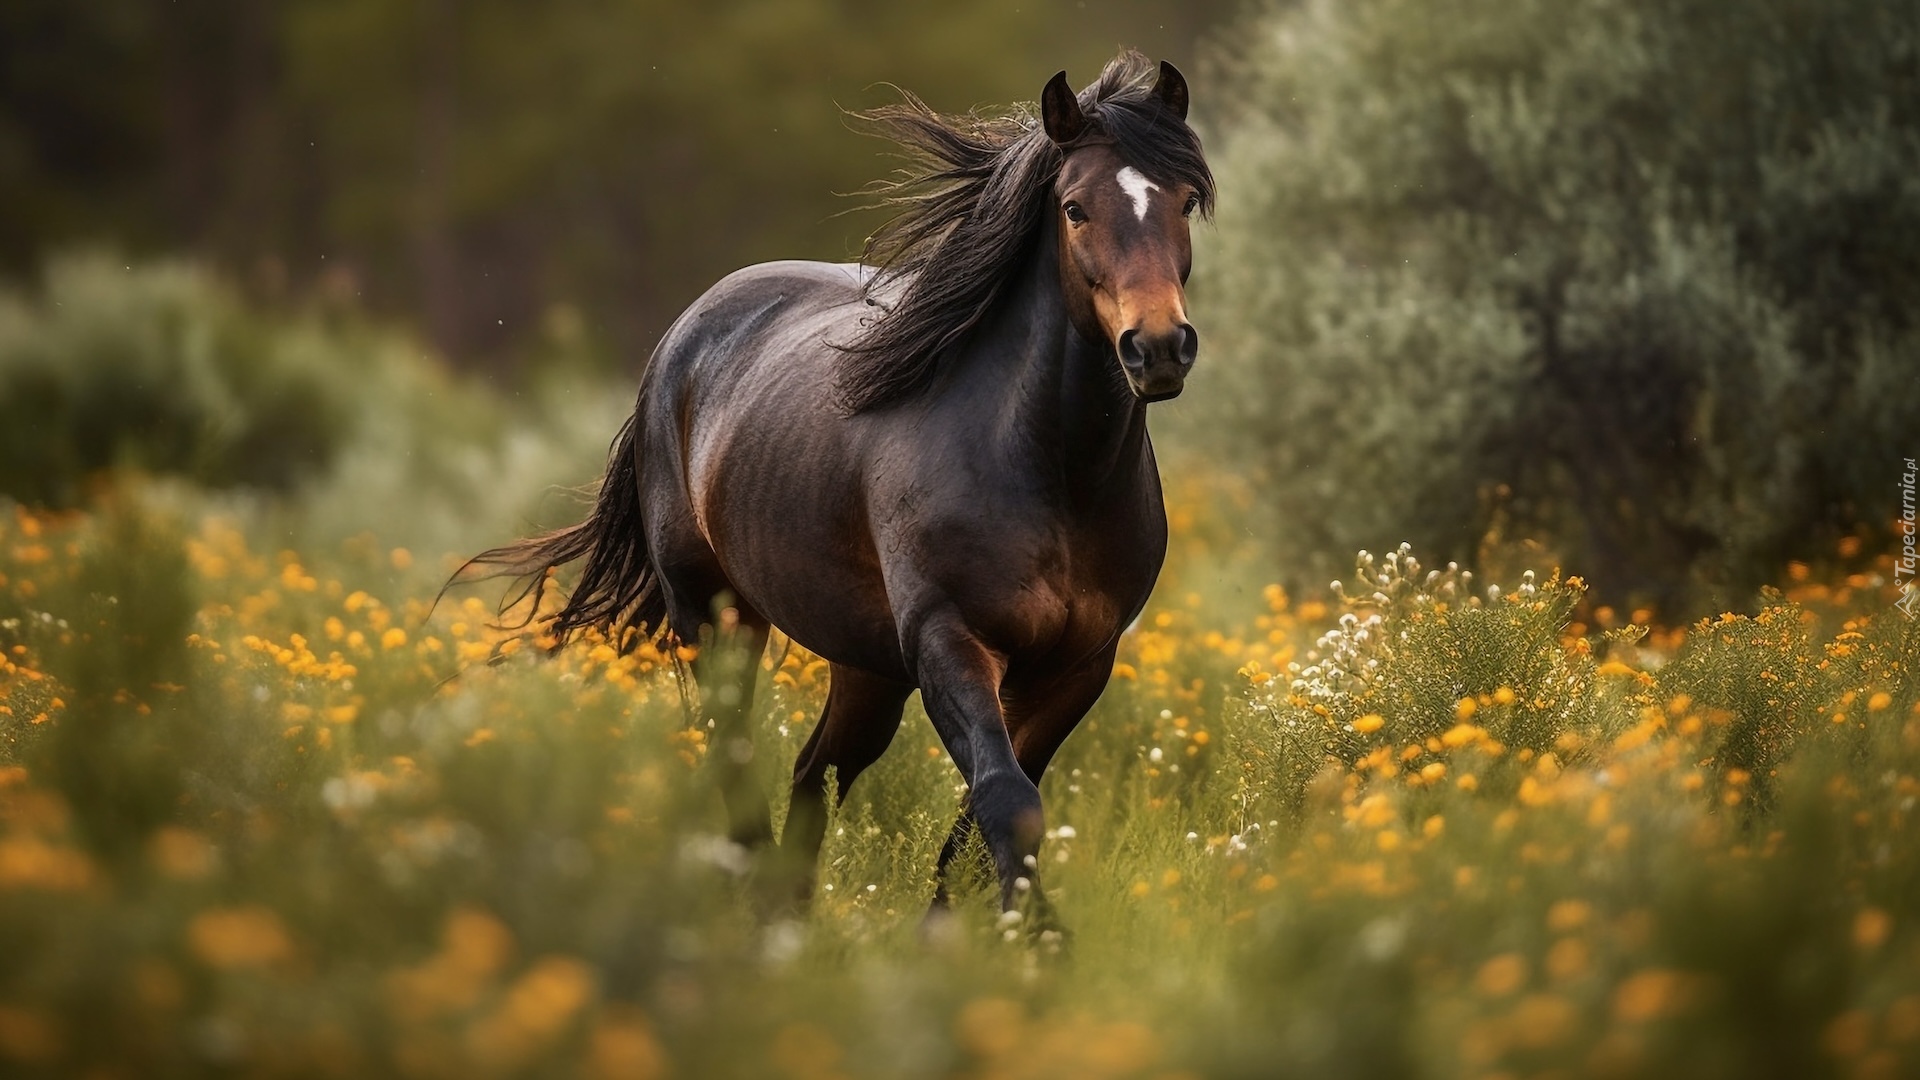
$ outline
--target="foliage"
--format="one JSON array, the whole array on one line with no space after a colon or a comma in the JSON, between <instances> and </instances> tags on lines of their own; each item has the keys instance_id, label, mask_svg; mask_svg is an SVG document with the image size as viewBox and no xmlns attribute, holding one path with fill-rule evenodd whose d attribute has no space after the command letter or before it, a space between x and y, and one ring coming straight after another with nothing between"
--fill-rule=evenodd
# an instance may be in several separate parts
<instances>
[{"instance_id":1,"label":"foliage","mask_svg":"<svg viewBox=\"0 0 1920 1080\"><path fill-rule=\"evenodd\" d=\"M427 607L441 566L354 529L391 509L364 505L341 539L296 550L221 505L126 481L83 513L10 510L0 521L0 982L0 1059L25 1076L88 1071L439 1075L1204 1075L1449 1076L1558 1067L1601 1075L1875 1072L1887 1076L1920 1063L1919 863L1905 839L1920 784L1920 633L1879 588L1829 590L1810 572L1760 614L1647 633L1588 634L1576 580L1481 591L1462 570L1425 574L1408 551L1364 559L1333 607L1270 587L1244 626L1185 585L1211 579L1213 563L1177 567L1158 604L1126 638L1112 688L1049 774L1044 873L1077 938L1070 963L1057 963L996 925L991 887L964 893L954 933L924 941L918 927L936 853L960 798L956 774L918 711L830 825L819 898L805 917L767 917L755 903L751 856L729 844L671 656L588 638L549 660L540 641L497 629L476 595ZM757 707L762 760L790 763L824 700L824 662L776 645ZM1176 530L1202 529L1177 503Z\"/></svg>"},{"instance_id":2,"label":"foliage","mask_svg":"<svg viewBox=\"0 0 1920 1080\"><path fill-rule=\"evenodd\" d=\"M550 485L589 478L604 460L606 436L630 407L630 392L577 374L584 363L559 357L546 378L528 381L520 410L425 358L417 341L344 309L287 314L246 302L206 269L184 262L129 265L100 253L72 253L49 261L43 286L35 293L0 291L0 492L31 504L69 508L114 485L113 474L127 471L179 478L201 488L299 492L293 501L234 501L235 513L269 515L290 540L328 545L377 525L388 542L451 550L479 535L520 528L553 498ZM369 515L370 508L405 506L406 513Z\"/></svg>"},{"instance_id":3,"label":"foliage","mask_svg":"<svg viewBox=\"0 0 1920 1080\"><path fill-rule=\"evenodd\" d=\"M1257 462L1281 565L1326 570L1347 550L1411 540L1421 549L1471 559L1484 536L1540 538L1563 564L1585 567L1614 599L1651 598L1668 611L1721 609L1850 527L1888 522L1907 418L1920 411L1914 298L1920 294L1920 89L1915 63L1920 10L1909 0L1723 5L1686 0L1433 6L1416 0L1271 4L1231 37L1212 77L1209 143L1221 182L1220 231L1196 263L1218 361L1195 386L1214 451Z\"/></svg>"},{"instance_id":4,"label":"foliage","mask_svg":"<svg viewBox=\"0 0 1920 1080\"><path fill-rule=\"evenodd\" d=\"M839 217L851 193L889 170L882 147L847 131L840 109L880 103L897 83L947 111L1033 99L1052 72L1067 67L1081 86L1125 43L1182 61L1227 0L1196 0L1175 10L1149 0L901 6L854 0L799 4L776 0L521 3L502 0L392 4L381 0L186 0L157 7L142 0L12 0L0 17L0 266L19 273L72 243L116 243L141 252L194 249L260 289L360 293L375 310L417 318L428 339L457 362L508 365L549 344L635 365L687 301L726 272L764 258L853 258L874 216Z\"/></svg>"},{"instance_id":5,"label":"foliage","mask_svg":"<svg viewBox=\"0 0 1920 1080\"><path fill-rule=\"evenodd\" d=\"M113 465L182 473L205 483L285 486L326 466L346 432L355 371L351 350L306 328L279 329L253 316L203 274L184 266L119 266L105 256L69 257L51 262L39 296L0 296L0 491L34 501L70 506L82 499L88 475Z\"/></svg>"}]
</instances>

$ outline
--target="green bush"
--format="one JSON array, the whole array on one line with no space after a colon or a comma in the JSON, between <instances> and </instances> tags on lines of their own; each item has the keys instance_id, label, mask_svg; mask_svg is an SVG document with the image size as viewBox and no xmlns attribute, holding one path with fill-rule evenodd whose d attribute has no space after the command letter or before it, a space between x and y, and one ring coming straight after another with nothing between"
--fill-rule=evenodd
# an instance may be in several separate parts
<instances>
[{"instance_id":1,"label":"green bush","mask_svg":"<svg viewBox=\"0 0 1920 1080\"><path fill-rule=\"evenodd\" d=\"M339 342L317 338L303 327L276 327L253 315L205 274L184 265L121 265L103 255L65 257L50 262L39 294L0 297L0 491L36 503L71 505L83 498L89 476L114 466L184 475L206 484L282 487L325 468L349 429L354 370Z\"/></svg>"},{"instance_id":2,"label":"green bush","mask_svg":"<svg viewBox=\"0 0 1920 1080\"><path fill-rule=\"evenodd\" d=\"M1920 5L1908 0L1710 4L1700 0L1434 5L1405 0L1271 4L1243 24L1211 73L1207 138L1223 191L1218 231L1197 263L1196 308L1207 313L1218 362L1195 386L1204 444L1255 463L1267 494L1267 528L1290 571L1326 573L1346 551L1409 540L1422 550L1467 560L1489 531L1538 537L1617 597L1644 596L1676 610L1717 610L1839 530L1884 524L1898 509L1890 494L1920 400L1911 365L1920 354L1920 80L1914 63Z\"/></svg>"},{"instance_id":3,"label":"green bush","mask_svg":"<svg viewBox=\"0 0 1920 1080\"><path fill-rule=\"evenodd\" d=\"M49 261L41 288L32 294L0 290L0 495L55 509L81 506L113 488L112 475L134 472L187 481L144 497L167 502L182 516L207 513L209 494L222 510L277 533L289 547L332 549L349 539L440 553L476 551L539 525L562 524L578 511L568 489L591 482L604 463L607 444L631 405L633 388L582 375L590 365L577 356L557 356L545 376L507 394L450 374L409 335L346 312L290 313L252 307L216 276L190 263L123 263L100 254L72 254ZM436 558L407 587L444 578L446 567Z\"/></svg>"}]
</instances>

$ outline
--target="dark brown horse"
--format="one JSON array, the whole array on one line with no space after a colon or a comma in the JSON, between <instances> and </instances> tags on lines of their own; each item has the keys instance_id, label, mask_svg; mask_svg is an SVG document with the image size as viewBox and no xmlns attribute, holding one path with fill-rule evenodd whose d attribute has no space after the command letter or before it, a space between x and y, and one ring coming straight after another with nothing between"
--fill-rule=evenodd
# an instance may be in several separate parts
<instances>
[{"instance_id":1,"label":"dark brown horse","mask_svg":"<svg viewBox=\"0 0 1920 1080\"><path fill-rule=\"evenodd\" d=\"M1144 606L1164 558L1167 522L1146 421L1147 403L1178 395L1198 349L1184 306L1191 214L1210 207L1213 182L1187 117L1187 84L1176 69L1127 52L1077 97L1061 72L1044 87L1039 116L943 118L915 99L866 114L921 164L881 191L901 213L871 242L868 266L789 262L752 266L723 279L678 318L656 349L588 520L479 555L472 565L527 577L536 593L550 568L584 559L584 569L552 631L634 627L704 644L695 669L734 838L749 845L771 839L769 808L752 776L747 712L770 624L832 665L825 711L797 760L781 849L805 890L823 836L827 769L843 791L888 748L914 689L969 788L963 812L941 856L936 907L946 904L945 867L974 825L993 854L1005 909L1042 902L1033 868L1044 830L1038 782L1057 749L1105 688L1121 632Z\"/></svg>"}]
</instances>

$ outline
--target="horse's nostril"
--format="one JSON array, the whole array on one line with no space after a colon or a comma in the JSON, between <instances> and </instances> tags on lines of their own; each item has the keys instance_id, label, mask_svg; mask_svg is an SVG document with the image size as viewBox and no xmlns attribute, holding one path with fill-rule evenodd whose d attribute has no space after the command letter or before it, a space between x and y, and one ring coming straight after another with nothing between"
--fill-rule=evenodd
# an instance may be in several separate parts
<instances>
[{"instance_id":1,"label":"horse's nostril","mask_svg":"<svg viewBox=\"0 0 1920 1080\"><path fill-rule=\"evenodd\" d=\"M1189 324L1182 323L1180 327L1182 334L1182 341L1179 351L1180 362L1185 365L1192 365L1197 357L1199 338L1196 329Z\"/></svg>"},{"instance_id":2,"label":"horse's nostril","mask_svg":"<svg viewBox=\"0 0 1920 1080\"><path fill-rule=\"evenodd\" d=\"M1138 347L1138 330L1126 330L1120 336L1117 343L1117 352L1123 364L1136 368L1143 366L1147 359Z\"/></svg>"}]
</instances>

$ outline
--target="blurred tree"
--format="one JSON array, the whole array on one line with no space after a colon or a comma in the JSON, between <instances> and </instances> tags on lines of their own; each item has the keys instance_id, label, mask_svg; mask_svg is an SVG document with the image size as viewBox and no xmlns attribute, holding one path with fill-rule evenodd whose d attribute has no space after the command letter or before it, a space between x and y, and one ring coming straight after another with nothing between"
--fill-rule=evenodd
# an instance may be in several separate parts
<instances>
[{"instance_id":1,"label":"blurred tree","mask_svg":"<svg viewBox=\"0 0 1920 1080\"><path fill-rule=\"evenodd\" d=\"M1478 0L1442 6L1415 0L1275 2L1238 31L1211 75L1212 145L1222 187L1220 230L1198 264L1217 364L1194 388L1213 448L1257 463L1282 564L1302 575L1337 572L1347 551L1401 542L1464 559L1488 536L1537 537L1609 595L1651 597L1673 608L1739 603L1782 563L1858 524L1883 525L1898 509L1893 485L1920 418L1920 10L1915 0L1764 0L1731 6L1703 0Z\"/></svg>"},{"instance_id":2,"label":"blurred tree","mask_svg":"<svg viewBox=\"0 0 1920 1080\"><path fill-rule=\"evenodd\" d=\"M1201 0L1174 10L1152 0L987 0L967 5L898 5L865 0L723 0L697 5L651 0L184 0L164 6L121 0L76 5L18 0L0 14L0 262L24 275L50 247L86 240L213 256L271 292L289 285L361 294L377 310L415 312L437 344L469 362L524 354L528 340L592 341L634 366L676 311L724 272L771 257L852 258L873 221L833 194L856 190L891 167L878 146L846 130L839 109L884 101L891 81L948 110L1033 98L1054 69L1088 82L1120 43L1186 61L1196 38L1233 0Z\"/></svg>"}]
</instances>

